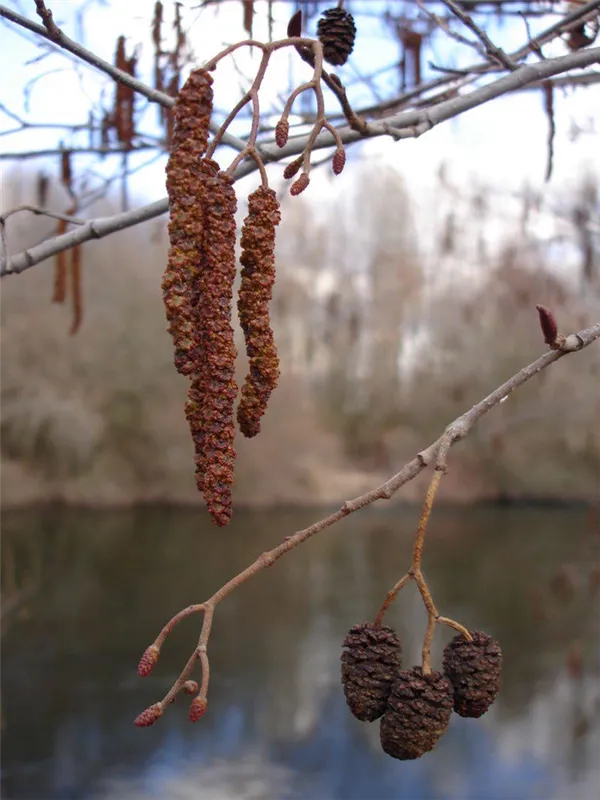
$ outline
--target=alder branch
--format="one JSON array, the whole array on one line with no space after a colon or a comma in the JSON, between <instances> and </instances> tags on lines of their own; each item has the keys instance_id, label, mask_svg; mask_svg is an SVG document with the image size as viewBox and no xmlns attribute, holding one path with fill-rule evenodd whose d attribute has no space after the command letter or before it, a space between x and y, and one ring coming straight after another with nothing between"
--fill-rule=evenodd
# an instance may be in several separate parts
<instances>
[{"instance_id":1,"label":"alder branch","mask_svg":"<svg viewBox=\"0 0 600 800\"><path fill-rule=\"evenodd\" d=\"M444 101L433 107L402 112L385 119L369 123L364 134L347 127L338 129L339 139L346 144L366 138L389 135L396 139L416 138L438 124L507 93L574 68L580 68L600 62L600 48L592 48L533 64L523 66L507 75L468 94ZM122 214L93 220L76 230L48 240L10 258L6 252L0 266L0 276L20 272L64 250L93 238L99 238L168 212L168 199L164 198L148 205ZM274 162L304 152L312 134L291 138L284 147L278 148L274 141L261 144L260 153L264 162ZM338 139L325 129L311 143L312 150L338 145ZM236 180L254 171L256 167L255 161L247 161L237 168L234 176Z\"/></svg>"},{"instance_id":2,"label":"alder branch","mask_svg":"<svg viewBox=\"0 0 600 800\"><path fill-rule=\"evenodd\" d=\"M86 222L73 230L59 236L53 237L20 253L11 260L5 252L0 268L0 276L20 272L56 254L93 239L99 239L116 232L139 224L162 214L168 210L168 202L166 198L123 213L112 216L95 218Z\"/></svg>"},{"instance_id":3,"label":"alder branch","mask_svg":"<svg viewBox=\"0 0 600 800\"><path fill-rule=\"evenodd\" d=\"M506 68L510 70L515 70L517 66L514 61L502 49L497 47L488 36L484 30L478 26L470 16L456 3L451 0L441 0L461 22L472 31L480 40L484 47L486 54Z\"/></svg>"},{"instance_id":4,"label":"alder branch","mask_svg":"<svg viewBox=\"0 0 600 800\"><path fill-rule=\"evenodd\" d=\"M60 49L61 48L75 56L79 59L110 76L114 80L129 87L152 102L167 108L173 107L176 99L163 92L156 90L96 55L64 34L60 29L56 28L57 33L51 35L46 28L0 4L0 16L30 31L47 40ZM244 149L246 143L231 134L226 134L223 138L223 143L238 150ZM216 132L218 127L215 123L211 123L211 131Z\"/></svg>"},{"instance_id":5,"label":"alder branch","mask_svg":"<svg viewBox=\"0 0 600 800\"><path fill-rule=\"evenodd\" d=\"M600 321L589 328L568 336L556 335L551 349L521 370L462 415L449 424L441 436L432 444L420 452L398 472L381 485L362 495L344 502L338 510L310 526L287 537L275 548L262 554L250 565L222 586L205 602L189 606L176 614L163 628L156 640L145 650L137 671L142 677L150 674L159 657L161 647L171 631L183 618L203 611L204 617L198 643L179 676L162 700L152 705L136 718L136 725L144 727L152 724L162 715L165 708L183 689L197 661L202 661L202 681L199 694L191 704L190 719L195 722L206 710L209 679L209 667L207 647L216 608L221 601L249 579L316 534L330 527L342 519L378 500L388 500L405 484L414 478L428 466L434 464L437 472L429 487L414 545L412 575L418 586L428 609L428 626L423 648L423 662L427 666L434 624L438 622L461 630L462 626L452 620L439 616L420 572L420 563L426 526L441 475L446 471L447 455L453 445L466 437L481 418L534 376L567 354L582 350L600 337ZM396 593L410 578L404 576L392 591ZM391 601L389 595L377 618L381 616Z\"/></svg>"}]
</instances>

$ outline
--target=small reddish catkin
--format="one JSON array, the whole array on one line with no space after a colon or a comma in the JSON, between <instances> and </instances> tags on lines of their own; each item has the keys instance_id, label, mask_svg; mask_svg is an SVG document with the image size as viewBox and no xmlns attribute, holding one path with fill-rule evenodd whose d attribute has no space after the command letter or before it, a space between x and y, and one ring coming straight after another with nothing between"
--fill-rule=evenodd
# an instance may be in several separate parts
<instances>
[{"instance_id":1,"label":"small reddish catkin","mask_svg":"<svg viewBox=\"0 0 600 800\"><path fill-rule=\"evenodd\" d=\"M305 156L301 155L294 160L288 164L286 166L283 173L283 177L286 179L290 179L295 176L303 164L304 157Z\"/></svg>"},{"instance_id":2,"label":"small reddish catkin","mask_svg":"<svg viewBox=\"0 0 600 800\"><path fill-rule=\"evenodd\" d=\"M289 131L289 123L287 119L280 119L276 126L275 131L275 141L278 147L283 148L288 141Z\"/></svg>"},{"instance_id":3,"label":"small reddish catkin","mask_svg":"<svg viewBox=\"0 0 600 800\"><path fill-rule=\"evenodd\" d=\"M242 228L241 247L242 279L238 299L238 310L240 322L244 333L250 370L245 380L237 413L237 419L242 433L247 437L254 437L260 431L260 420L265 411L270 396L277 384L279 376L279 360L269 319L269 308L275 277L274 257L275 241L275 229L280 221L279 203L272 189L261 186L249 196L249 211Z\"/></svg>"},{"instance_id":4,"label":"small reddish catkin","mask_svg":"<svg viewBox=\"0 0 600 800\"><path fill-rule=\"evenodd\" d=\"M195 446L196 478L198 488L202 491L213 521L220 526L228 525L232 514L232 489L236 454L233 444L235 432L233 421L233 408L237 392L237 385L234 378L236 351L231 323L233 288L236 272L235 242L236 238L235 212L237 205L232 179L219 171L219 164L209 159L201 159L197 167L200 178L197 200L202 210L203 244L194 300L199 328L197 336L198 346L193 353L193 375L186 405L186 413Z\"/></svg>"},{"instance_id":5,"label":"small reddish catkin","mask_svg":"<svg viewBox=\"0 0 600 800\"><path fill-rule=\"evenodd\" d=\"M338 147L333 157L332 162L332 168L335 175L339 175L343 171L346 161L346 155L345 151L343 147Z\"/></svg>"},{"instance_id":6,"label":"small reddish catkin","mask_svg":"<svg viewBox=\"0 0 600 800\"><path fill-rule=\"evenodd\" d=\"M309 184L310 180L308 173L302 173L298 179L293 183L290 189L290 194L293 196L297 196L307 188Z\"/></svg>"},{"instance_id":7,"label":"small reddish catkin","mask_svg":"<svg viewBox=\"0 0 600 800\"><path fill-rule=\"evenodd\" d=\"M202 254L203 232L202 213L197 200L202 180L198 172L198 159L206 152L213 97L212 87L213 79L209 73L202 69L192 72L179 94L173 113L175 124L167 170L167 187L170 213L169 226L170 249L167 268L163 278L162 286L169 331L173 339L175 350L175 366L182 375L190 375L194 370L194 362L198 345L196 338L198 328L197 315L197 284Z\"/></svg>"}]
</instances>

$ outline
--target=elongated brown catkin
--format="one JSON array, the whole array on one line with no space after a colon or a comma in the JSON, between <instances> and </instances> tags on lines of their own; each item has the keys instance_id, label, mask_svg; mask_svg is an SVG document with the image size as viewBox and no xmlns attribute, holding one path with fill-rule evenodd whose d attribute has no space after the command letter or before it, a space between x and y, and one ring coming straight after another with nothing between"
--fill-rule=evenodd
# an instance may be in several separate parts
<instances>
[{"instance_id":1,"label":"elongated brown catkin","mask_svg":"<svg viewBox=\"0 0 600 800\"><path fill-rule=\"evenodd\" d=\"M237 411L238 424L245 437L254 437L260 431L260 420L266 409L269 397L277 384L279 376L279 360L269 319L269 308L275 277L274 257L275 241L275 229L280 221L279 203L272 189L261 186L249 196L249 211L242 228L241 247L242 279L238 299L238 310L240 322L244 333L250 370L243 385L241 398Z\"/></svg>"},{"instance_id":2,"label":"elongated brown catkin","mask_svg":"<svg viewBox=\"0 0 600 800\"><path fill-rule=\"evenodd\" d=\"M67 251L61 251L56 254L55 264L53 294L52 303L61 304L65 302L67 290L67 268L66 261ZM67 229L67 223L64 219L59 219L57 225L57 236L64 234Z\"/></svg>"},{"instance_id":3,"label":"elongated brown catkin","mask_svg":"<svg viewBox=\"0 0 600 800\"><path fill-rule=\"evenodd\" d=\"M167 267L163 279L162 286L169 331L173 339L175 351L175 366L182 375L190 375L194 369L194 351L197 345L195 338L198 327L197 304L192 298L201 267L203 235L202 209L198 201L202 179L198 171L199 160L206 151L213 97L211 75L203 70L195 70L190 76L181 90L174 109L175 127L171 144L171 153L167 166L167 187L170 213L169 226L170 247Z\"/></svg>"},{"instance_id":4,"label":"elongated brown catkin","mask_svg":"<svg viewBox=\"0 0 600 800\"><path fill-rule=\"evenodd\" d=\"M186 414L195 444L196 478L198 488L202 491L213 520L219 527L229 523L232 512L232 491L236 453L233 444L235 432L233 421L233 409L238 387L234 379L236 351L231 323L233 288L236 272L235 242L236 238L235 212L237 204L232 179L219 171L218 163L204 158L199 165L200 182L199 203L202 209L204 240L202 254L202 263L197 282L197 294L194 298L198 311L199 333L194 362L193 376L186 406Z\"/></svg>"}]
</instances>

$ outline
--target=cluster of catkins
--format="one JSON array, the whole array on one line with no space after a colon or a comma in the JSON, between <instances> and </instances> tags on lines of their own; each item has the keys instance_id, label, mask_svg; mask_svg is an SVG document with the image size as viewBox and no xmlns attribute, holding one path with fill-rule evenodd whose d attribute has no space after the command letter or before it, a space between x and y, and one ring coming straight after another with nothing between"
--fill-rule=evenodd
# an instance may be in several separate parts
<instances>
[{"instance_id":1,"label":"cluster of catkins","mask_svg":"<svg viewBox=\"0 0 600 800\"><path fill-rule=\"evenodd\" d=\"M232 179L220 170L219 164L206 156L213 97L211 75L202 68L192 72L179 94L174 110L175 125L167 169L167 186L170 214L169 227L170 249L162 286L169 331L173 339L176 369L191 380L185 410L194 443L197 486L203 494L213 521L220 527L229 523L232 513L232 491L235 461L233 412L238 390L234 375L237 354L231 322L233 290L237 270L235 253L236 231L236 198ZM280 221L279 206L274 190L262 186L249 196L249 212L243 224L241 262L243 267L238 310L250 366L237 412L240 429L248 437L256 435L270 395L279 380L279 362L270 325L268 309L274 281L275 227Z\"/></svg>"},{"instance_id":2,"label":"cluster of catkins","mask_svg":"<svg viewBox=\"0 0 600 800\"><path fill-rule=\"evenodd\" d=\"M502 656L499 644L484 632L471 632L472 642L459 634L450 641L443 653L443 672L435 671L426 674L417 666L403 670L401 663L401 644L395 632L389 627L372 623L362 623L352 627L344 639L342 657L342 680L346 701L351 711L359 720L371 722L381 717L380 738L382 748L388 755L401 760L416 759L432 749L447 729L453 709L459 716L477 718L487 711L499 692Z\"/></svg>"}]
</instances>

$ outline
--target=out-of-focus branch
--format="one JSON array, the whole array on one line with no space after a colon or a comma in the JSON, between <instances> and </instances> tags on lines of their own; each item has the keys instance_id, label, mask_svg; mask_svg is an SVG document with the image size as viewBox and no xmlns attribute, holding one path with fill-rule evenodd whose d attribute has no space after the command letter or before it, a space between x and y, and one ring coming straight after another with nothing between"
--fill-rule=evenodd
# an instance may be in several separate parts
<instances>
[{"instance_id":1,"label":"out-of-focus branch","mask_svg":"<svg viewBox=\"0 0 600 800\"><path fill-rule=\"evenodd\" d=\"M204 616L200 637L196 646L178 678L162 700L149 707L136 718L136 725L145 727L157 721L166 707L183 689L197 661L201 661L202 679L200 691L190 707L190 720L197 721L206 710L209 675L207 647L216 608L219 602L252 577L313 536L351 514L378 500L389 499L405 484L416 477L426 467L434 464L438 473L430 485L416 539L413 557L414 577L424 598L428 595L427 587L421 583L420 560L426 525L441 474L445 471L448 452L454 444L467 436L479 419L534 376L567 354L581 350L600 337L600 321L591 327L566 337L557 337L553 348L525 367L450 424L436 441L417 455L385 483L358 497L344 502L338 510L310 526L287 537L275 548L262 554L249 566L226 583L205 602L183 609L164 626L156 640L145 651L138 667L141 677L150 674L159 657L161 647L169 634L180 620L192 614L202 612ZM438 622L460 629L454 621L439 617L430 596L428 635L424 644L423 661L428 664L433 625ZM401 588L408 580L405 575L395 589Z\"/></svg>"},{"instance_id":2,"label":"out-of-focus branch","mask_svg":"<svg viewBox=\"0 0 600 800\"><path fill-rule=\"evenodd\" d=\"M441 0L462 23L472 31L473 31L483 44L486 54L508 69L513 70L517 68L515 62L502 49L497 47L491 40L483 29L479 27L469 15L462 9L460 5L450 0Z\"/></svg>"},{"instance_id":3,"label":"out-of-focus branch","mask_svg":"<svg viewBox=\"0 0 600 800\"><path fill-rule=\"evenodd\" d=\"M12 215L26 211L38 216L45 216L72 224L79 225L85 225L87 220L52 211L41 207L29 205L21 205L0 214L0 223L4 223Z\"/></svg>"},{"instance_id":4,"label":"out-of-focus branch","mask_svg":"<svg viewBox=\"0 0 600 800\"><path fill-rule=\"evenodd\" d=\"M65 35L61 30L57 28L58 34L51 35L46 28L0 4L0 16L34 33L76 56L78 58L108 75L116 81L126 85L149 100L166 108L171 108L175 102L174 98L163 92L153 89L141 81L102 59ZM222 142L238 150L244 149L246 143L231 134L225 134ZM216 130L216 126L211 122L211 130Z\"/></svg>"},{"instance_id":5,"label":"out-of-focus branch","mask_svg":"<svg viewBox=\"0 0 600 800\"><path fill-rule=\"evenodd\" d=\"M20 253L11 259L6 252L0 266L0 276L20 272L65 250L69 249L92 239L99 239L123 229L134 226L165 213L168 209L168 203L167 198L114 216L95 218L64 234L51 238Z\"/></svg>"},{"instance_id":6,"label":"out-of-focus branch","mask_svg":"<svg viewBox=\"0 0 600 800\"><path fill-rule=\"evenodd\" d=\"M512 73L464 95L440 103L430 108L406 111L368 124L366 132L362 134L348 127L339 129L339 138L346 144L365 138L388 135L398 139L418 137L439 123L517 89L575 68L580 68L600 62L600 48L593 48L522 67ZM6 253L0 267L0 276L20 272L64 250L93 238L100 238L118 230L129 227L164 213L168 210L167 198L125 213L90 221L76 230L46 241L10 258ZM304 152L309 136L292 137L282 149L274 143L261 144L261 156L264 162L275 161ZM312 150L338 145L336 139L329 131L321 131L312 144ZM255 170L257 165L252 161L247 161L238 167L234 176L237 180Z\"/></svg>"},{"instance_id":7,"label":"out-of-focus branch","mask_svg":"<svg viewBox=\"0 0 600 800\"><path fill-rule=\"evenodd\" d=\"M97 155L104 156L129 154L158 149L158 144L139 144L129 149L126 145L116 144L105 147L82 147L68 148L68 152L73 155ZM25 160L33 158L50 157L59 155L63 152L65 148L48 148L48 149L17 152L6 152L0 153L0 160Z\"/></svg>"}]
</instances>

